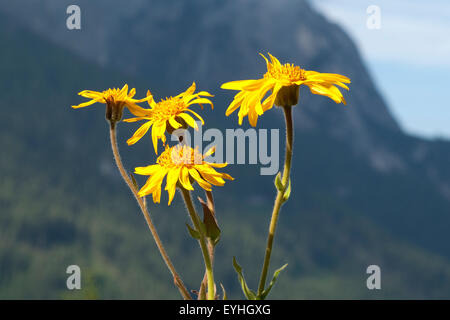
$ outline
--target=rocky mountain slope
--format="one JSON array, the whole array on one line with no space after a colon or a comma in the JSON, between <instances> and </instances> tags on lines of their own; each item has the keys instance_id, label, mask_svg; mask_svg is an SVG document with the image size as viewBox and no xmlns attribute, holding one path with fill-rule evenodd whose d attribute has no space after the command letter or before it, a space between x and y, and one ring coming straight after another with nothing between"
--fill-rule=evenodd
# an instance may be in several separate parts
<instances>
[{"instance_id":1,"label":"rocky mountain slope","mask_svg":"<svg viewBox=\"0 0 450 320\"><path fill-rule=\"evenodd\" d=\"M82 31L70 31L65 28L65 9L70 1L15 1L7 4L0 1L2 57L1 74L14 75L2 78L2 109L9 108L1 134L3 149L9 151L2 156L2 232L5 236L0 263L4 277L0 280L1 296L43 296L38 289L30 290L26 283L48 258L56 261L55 272L70 258L79 257L94 270L93 277L102 297L125 297L127 293L140 294L139 281L128 275L129 286L113 284L120 269L137 270L148 277L148 284L164 288L160 296L171 296L170 290L146 270L145 265L159 268L157 257L127 265L118 262L135 257L133 246L146 251L147 238L132 237L137 227L145 235L139 216L118 230L114 229L124 221L124 212L136 210L111 165L101 108L74 113L67 107L78 101L75 93L83 89L101 89L129 82L143 92L149 87L159 98L185 88L195 79L199 87L215 94L216 109L204 112L208 127L236 128L236 117L224 118L223 112L233 95L218 89L221 82L260 76L265 66L257 52L271 52L282 60L295 62L309 69L346 74L352 79L351 90L346 96L349 106L336 105L325 98L311 95L304 87L301 92L301 103L295 110L296 135L293 195L284 211L275 266L289 259L291 271L279 285L288 292L297 292L299 297L375 297L364 288L365 266L379 263L387 276L387 289L379 297L448 297L450 293L449 259L450 193L450 142L437 140L431 141L405 135L395 122L372 81L353 43L339 27L328 22L304 1L132 1L125 2L97 1L78 1L82 11ZM233 254L241 258L246 270L263 256L257 240L264 238L273 189L271 176L258 176L259 167L234 165L229 172L238 179L219 191L217 197L223 206L224 244L220 274L234 295L238 296L233 273L225 267ZM129 168L141 164L143 156L151 157L150 143L130 148L126 161ZM172 236L173 228L161 215L160 219L173 250L191 247L183 236ZM261 119L260 127L282 127L281 118L274 108ZM44 286L57 281L49 270L42 282ZM57 285L45 291L46 296L55 297L59 289ZM125 138L133 128L125 126L121 131ZM188 258L180 254L179 262L188 265ZM249 270L248 274L254 278L257 272ZM155 212L170 210L163 206ZM101 272L107 264L107 276ZM185 272L195 274L194 267Z\"/></svg>"}]
</instances>

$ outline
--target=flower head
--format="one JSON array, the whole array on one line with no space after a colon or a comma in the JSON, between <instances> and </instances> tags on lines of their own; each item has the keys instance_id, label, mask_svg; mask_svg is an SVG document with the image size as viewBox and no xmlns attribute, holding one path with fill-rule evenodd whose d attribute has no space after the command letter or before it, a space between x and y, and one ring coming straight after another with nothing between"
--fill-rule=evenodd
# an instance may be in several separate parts
<instances>
[{"instance_id":1,"label":"flower head","mask_svg":"<svg viewBox=\"0 0 450 320\"><path fill-rule=\"evenodd\" d=\"M88 106L98 102L106 104L106 118L110 121L116 122L121 120L123 109L126 106L134 115L141 115L145 109L141 108L136 104L148 100L149 98L140 99L138 100L133 98L137 91L133 88L128 93L128 86L126 83L122 89L115 88L106 90L102 92L87 90L82 91L78 93L81 96L91 99L92 100L77 105L73 105L72 108L80 108Z\"/></svg>"},{"instance_id":2,"label":"flower head","mask_svg":"<svg viewBox=\"0 0 450 320\"><path fill-rule=\"evenodd\" d=\"M222 186L225 184L224 179L235 180L227 174L218 172L213 168L224 168L228 163L211 163L203 160L208 156L214 153L214 148L210 149L203 156L198 150L187 146L178 145L173 147L166 146L166 148L157 159L156 164L145 167L139 167L135 168L135 173L137 174L150 176L144 186L140 189L139 194L141 197L152 194L154 203L159 203L161 195L161 188L164 177L167 176L165 190L168 190L169 199L168 204L170 205L173 199L177 185L189 190L194 190L192 183L197 182L204 190L211 191L211 185Z\"/></svg>"},{"instance_id":3,"label":"flower head","mask_svg":"<svg viewBox=\"0 0 450 320\"><path fill-rule=\"evenodd\" d=\"M239 124L242 124L243 117L248 116L249 121L252 126L256 126L258 116L262 115L266 111L272 108L274 104L279 106L294 105L298 102L299 85L307 85L310 89L312 93L327 96L337 103L347 103L336 85L349 90L345 83L350 83L350 79L339 74L323 73L305 70L299 67L289 63L281 64L278 59L269 53L270 61L263 55L260 55L266 60L267 66L267 71L261 79L253 80L241 80L224 83L220 88L241 91L235 95L234 99L226 111L227 116L239 108ZM270 89L272 93L262 102L261 102Z\"/></svg>"},{"instance_id":4,"label":"flower head","mask_svg":"<svg viewBox=\"0 0 450 320\"><path fill-rule=\"evenodd\" d=\"M186 91L174 97L165 98L156 104L150 91L147 92L148 102L150 109L144 109L145 113L135 118L125 119L126 122L133 122L143 120L147 121L137 130L131 138L127 140L128 145L134 144L142 138L152 126L152 139L155 151L157 154L157 145L159 138L165 143L166 139L165 134L166 130L170 133L174 130L181 128L192 127L198 131L197 123L189 113L193 115L204 124L204 120L195 112L189 109L192 104L198 104L203 108L203 104L210 104L213 109L213 103L208 99L203 97L213 97L208 92L202 91L194 94L196 88L195 81Z\"/></svg>"}]
</instances>

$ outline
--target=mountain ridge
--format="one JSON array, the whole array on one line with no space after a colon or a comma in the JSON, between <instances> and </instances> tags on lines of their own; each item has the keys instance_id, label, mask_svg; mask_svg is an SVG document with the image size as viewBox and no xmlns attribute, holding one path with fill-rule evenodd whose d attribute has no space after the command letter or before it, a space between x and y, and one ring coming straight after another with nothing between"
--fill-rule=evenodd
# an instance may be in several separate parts
<instances>
[{"instance_id":1,"label":"mountain ridge","mask_svg":"<svg viewBox=\"0 0 450 320\"><path fill-rule=\"evenodd\" d=\"M123 74L109 66L99 67L19 27L12 17L1 18L0 39L2 44L0 72L14 77L1 77L0 87L4 95L1 107L9 109L0 132L2 149L10 151L1 156L1 202L0 226L4 240L0 246L0 297L74 298L64 288L64 268L75 259L92 274L94 291L102 298L177 298L175 290L165 284L170 282L136 207L113 167L111 153L107 144L107 126L101 106L75 111L69 106L79 101L76 93L83 89L101 90L109 86L120 86L126 81L143 93L151 80ZM289 261L289 267L273 291L273 298L305 297L310 298L413 298L448 297L450 290L450 274L448 252L448 202L428 176L435 177L445 190L450 174L447 164L450 148L447 141L427 141L404 135L397 129L388 129L366 116L367 131L376 136L377 147L395 151L404 165L393 169L378 159L378 168L368 161L363 149L356 153L346 134L340 136L321 129L323 124L340 124L334 116L356 106L336 106L302 90L302 100L311 102L311 108L295 107L297 123L312 112L321 125L314 130L297 127L293 174L293 195L283 209L272 268ZM243 266L250 283L254 284L263 251L264 237L273 190L272 177L258 177L258 166L229 166L228 171L236 180L215 191L224 237L218 248L218 279L223 279L232 297L241 297L235 275L231 268L231 256L236 255ZM170 249L192 288L202 276L200 264L185 253L198 256L195 245L180 228L186 220L182 206L165 206L152 206L152 212ZM155 155L147 138L135 147L127 147L124 141L135 128L124 124L119 127L126 168L133 168ZM385 290L379 293L369 292L365 287L365 267L373 262L382 265ZM236 127L236 117L225 118L217 107L214 111L204 110L207 121L214 127ZM275 108L261 118L260 127L282 127ZM222 92L216 104L225 106L233 95ZM161 86L155 89L159 98L173 90ZM248 203L253 194L266 200ZM255 66L264 65L255 59Z\"/></svg>"}]
</instances>

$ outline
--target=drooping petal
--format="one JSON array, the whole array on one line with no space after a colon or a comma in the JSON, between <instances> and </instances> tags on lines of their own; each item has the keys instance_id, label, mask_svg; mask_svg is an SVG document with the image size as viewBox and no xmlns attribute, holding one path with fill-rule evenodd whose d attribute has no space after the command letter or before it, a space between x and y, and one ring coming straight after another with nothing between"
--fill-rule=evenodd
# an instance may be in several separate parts
<instances>
[{"instance_id":1,"label":"drooping petal","mask_svg":"<svg viewBox=\"0 0 450 320\"><path fill-rule=\"evenodd\" d=\"M140 127L136 131L133 135L132 137L127 140L127 144L130 145L134 144L142 138L147 132L152 125L153 123L152 121L148 121L145 123Z\"/></svg>"},{"instance_id":2,"label":"drooping petal","mask_svg":"<svg viewBox=\"0 0 450 320\"><path fill-rule=\"evenodd\" d=\"M202 117L192 110L188 109L186 109L186 112L189 112L196 116L202 123L203 126L205 122L204 121Z\"/></svg>"},{"instance_id":3,"label":"drooping petal","mask_svg":"<svg viewBox=\"0 0 450 320\"><path fill-rule=\"evenodd\" d=\"M145 184L140 190L138 194L142 197L151 193L159 186L160 189L162 182L162 181L167 172L167 168L160 167L153 175L149 177L149 178Z\"/></svg>"},{"instance_id":4,"label":"drooping petal","mask_svg":"<svg viewBox=\"0 0 450 320\"><path fill-rule=\"evenodd\" d=\"M207 162L208 165L212 167L221 168L225 167L229 164L227 163L215 163Z\"/></svg>"},{"instance_id":5,"label":"drooping petal","mask_svg":"<svg viewBox=\"0 0 450 320\"><path fill-rule=\"evenodd\" d=\"M203 158L205 158L215 153L216 147L214 146L212 147L204 154L203 153Z\"/></svg>"},{"instance_id":6,"label":"drooping petal","mask_svg":"<svg viewBox=\"0 0 450 320\"><path fill-rule=\"evenodd\" d=\"M210 104L212 107L213 109L213 102L206 98L199 98L194 100L193 100L188 103L187 106L189 106L193 104L198 104L202 106L203 108L202 104Z\"/></svg>"},{"instance_id":7,"label":"drooping petal","mask_svg":"<svg viewBox=\"0 0 450 320\"><path fill-rule=\"evenodd\" d=\"M157 150L158 146L158 140L159 136L158 132L159 128L158 126L154 125L152 129L152 142L154 147L155 153L156 154L158 154Z\"/></svg>"},{"instance_id":8,"label":"drooping petal","mask_svg":"<svg viewBox=\"0 0 450 320\"><path fill-rule=\"evenodd\" d=\"M188 114L184 113L180 113L179 116L180 117L184 120L185 120L188 125L192 127L196 130L198 130L198 127L196 121Z\"/></svg>"},{"instance_id":9,"label":"drooping petal","mask_svg":"<svg viewBox=\"0 0 450 320\"><path fill-rule=\"evenodd\" d=\"M208 191L211 191L211 185L202 178L196 169L192 168L187 170L189 170L189 173L200 186L204 189Z\"/></svg>"},{"instance_id":10,"label":"drooping petal","mask_svg":"<svg viewBox=\"0 0 450 320\"><path fill-rule=\"evenodd\" d=\"M170 205L174 197L176 189L176 184L178 180L180 175L181 167L177 168L169 169L166 180L166 185L165 190L167 190L169 196L168 205Z\"/></svg>"},{"instance_id":11,"label":"drooping petal","mask_svg":"<svg viewBox=\"0 0 450 320\"><path fill-rule=\"evenodd\" d=\"M267 98L266 98L262 104L262 107L264 111L266 111L272 108L275 102L276 97L279 91L282 87L281 85L277 83L273 88L272 91L271 95Z\"/></svg>"},{"instance_id":12,"label":"drooping petal","mask_svg":"<svg viewBox=\"0 0 450 320\"><path fill-rule=\"evenodd\" d=\"M237 94L236 95L234 99L230 105L227 109L225 114L228 116L241 106L242 102L244 99L246 94L249 94L245 91L242 91Z\"/></svg>"},{"instance_id":13,"label":"drooping petal","mask_svg":"<svg viewBox=\"0 0 450 320\"><path fill-rule=\"evenodd\" d=\"M179 180L179 181L184 188L188 190L194 190L193 186L191 185L189 175L189 171L187 167L183 166L180 173Z\"/></svg>"},{"instance_id":14,"label":"drooping petal","mask_svg":"<svg viewBox=\"0 0 450 320\"><path fill-rule=\"evenodd\" d=\"M213 185L219 186L223 186L225 183L225 181L219 176L215 176L208 173L207 171L200 167L201 168L197 168L198 171L202 177L203 178L209 183Z\"/></svg>"},{"instance_id":15,"label":"drooping petal","mask_svg":"<svg viewBox=\"0 0 450 320\"><path fill-rule=\"evenodd\" d=\"M175 117L171 117L170 119L169 117L169 124L173 127L171 128L177 129L181 127L182 125L176 121Z\"/></svg>"},{"instance_id":16,"label":"drooping petal","mask_svg":"<svg viewBox=\"0 0 450 320\"><path fill-rule=\"evenodd\" d=\"M76 105L70 106L75 109L76 109L88 106L93 104L97 102L100 102L94 99L80 104L78 105Z\"/></svg>"}]
</instances>

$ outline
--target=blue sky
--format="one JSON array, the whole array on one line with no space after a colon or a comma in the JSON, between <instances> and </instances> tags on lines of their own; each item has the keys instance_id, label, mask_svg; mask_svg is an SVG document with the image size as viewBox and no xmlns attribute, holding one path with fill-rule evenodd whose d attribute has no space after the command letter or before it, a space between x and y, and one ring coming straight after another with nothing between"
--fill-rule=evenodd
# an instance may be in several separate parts
<instances>
[{"instance_id":1,"label":"blue sky","mask_svg":"<svg viewBox=\"0 0 450 320\"><path fill-rule=\"evenodd\" d=\"M329 20L337 23L346 30L357 43L375 81L378 88L384 96L392 112L405 131L415 135L432 138L438 137L450 139L450 104L446 95L450 92L450 5L449 0L344 0L311 0L314 6L320 10ZM370 14L365 11L371 4L380 7L381 29L368 29L366 23Z\"/></svg>"}]
</instances>

